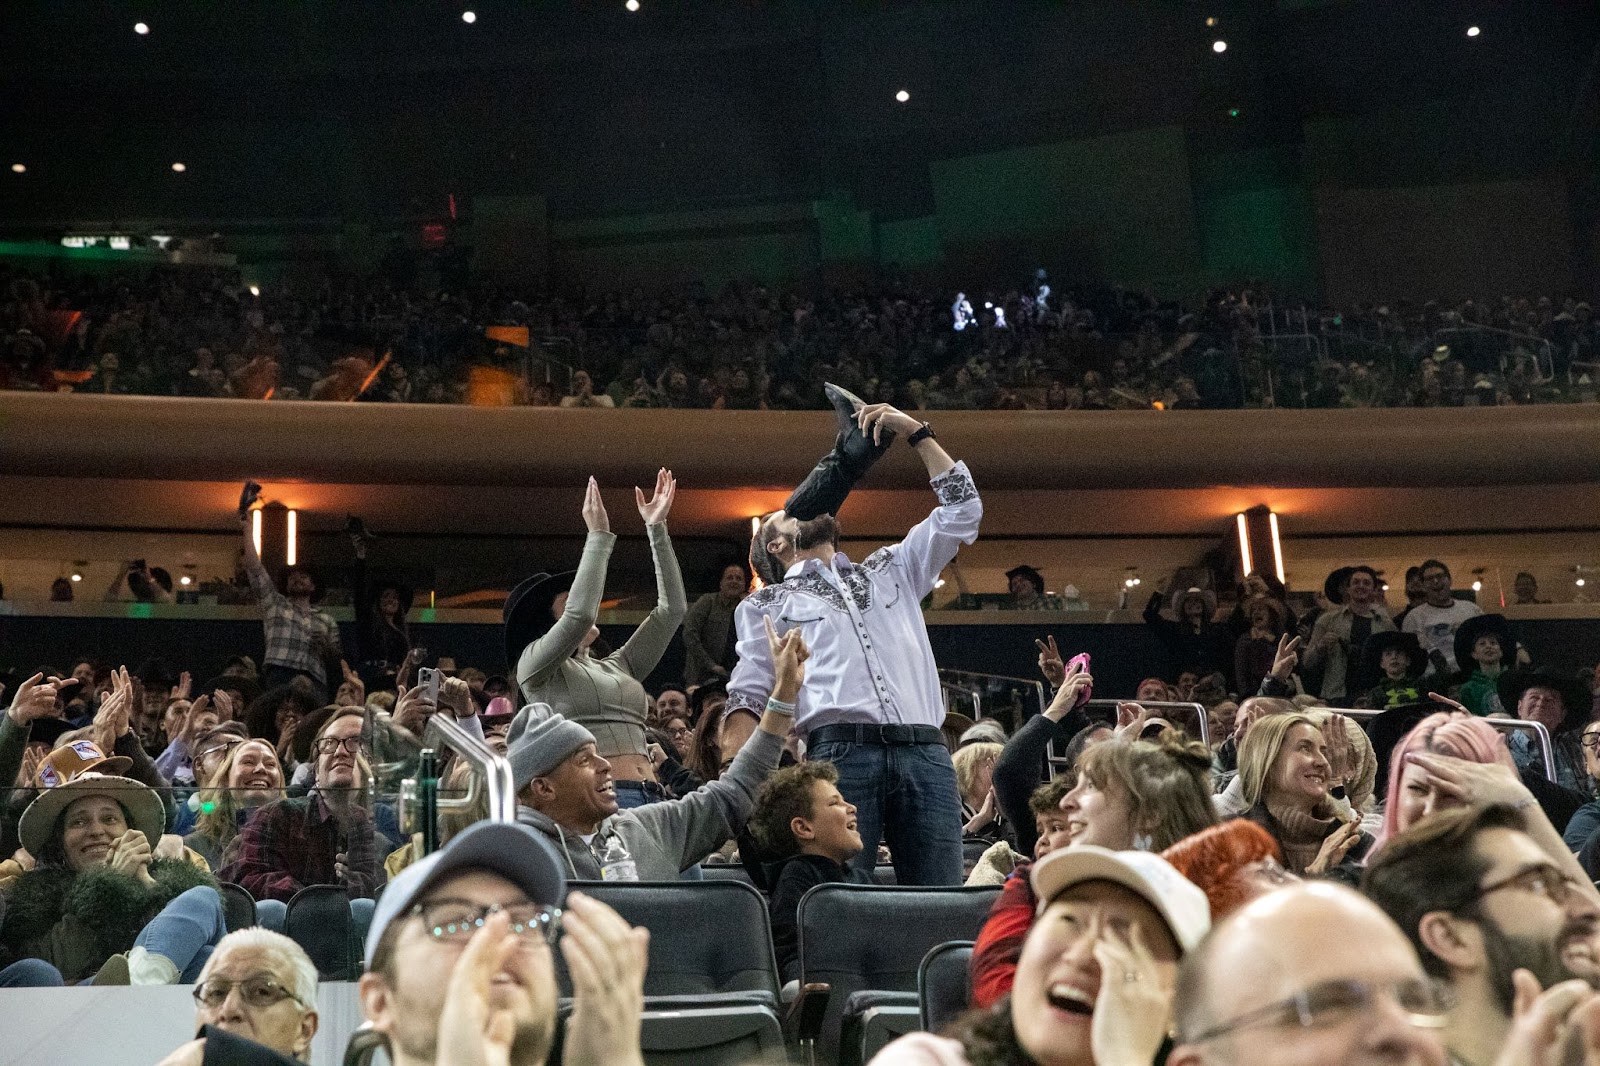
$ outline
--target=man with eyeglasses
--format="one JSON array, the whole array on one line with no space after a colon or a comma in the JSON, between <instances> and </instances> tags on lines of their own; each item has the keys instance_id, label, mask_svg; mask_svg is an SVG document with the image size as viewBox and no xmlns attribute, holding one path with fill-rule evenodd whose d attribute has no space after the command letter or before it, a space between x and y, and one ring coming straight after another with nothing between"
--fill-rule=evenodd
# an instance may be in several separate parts
<instances>
[{"instance_id":1,"label":"man with eyeglasses","mask_svg":"<svg viewBox=\"0 0 1600 1066\"><path fill-rule=\"evenodd\" d=\"M294 1061L308 1062L312 1040L318 1028L316 968L302 948L287 936L254 926L230 933L219 942L193 988L200 1038L180 1048L160 1066L171 1066L221 1060L229 1063Z\"/></svg>"},{"instance_id":2,"label":"man with eyeglasses","mask_svg":"<svg viewBox=\"0 0 1600 1066\"><path fill-rule=\"evenodd\" d=\"M1442 561L1431 559L1421 564L1420 573L1425 599L1408 610L1401 627L1403 631L1416 635L1429 658L1432 673L1444 677L1459 669L1455 659L1454 634L1462 623L1484 613L1474 602L1453 598L1451 571Z\"/></svg>"},{"instance_id":3,"label":"man with eyeglasses","mask_svg":"<svg viewBox=\"0 0 1600 1066\"><path fill-rule=\"evenodd\" d=\"M334 884L343 887L352 900L370 898L382 881L381 856L371 815L358 801L369 782L364 735L364 709L352 707L333 713L314 738L315 784L307 796L284 799L259 809L236 838L237 857L218 872L218 880L240 884L258 900L272 899L287 902L303 887L314 884Z\"/></svg>"},{"instance_id":4,"label":"man with eyeglasses","mask_svg":"<svg viewBox=\"0 0 1600 1066\"><path fill-rule=\"evenodd\" d=\"M1446 988L1453 1002L1442 1035L1452 1055L1464 1063L1493 1063L1513 1030L1518 996L1516 972L1522 969L1543 990L1573 978L1600 986L1600 897L1530 798L1523 809L1503 804L1454 808L1432 814L1386 843L1368 866L1363 889L1409 936L1426 971Z\"/></svg>"},{"instance_id":5,"label":"man with eyeglasses","mask_svg":"<svg viewBox=\"0 0 1600 1066\"><path fill-rule=\"evenodd\" d=\"M516 824L479 822L452 838L444 848L407 868L388 886L376 910L366 942L366 969L359 986L364 1016L386 1040L392 1066L457 1065L497 1062L528 1066L547 1062L556 1031L557 989L552 953L559 943L573 985L573 1009L564 1029L562 1062L568 1066L642 1066L640 1030L649 933L631 927L608 906L576 893L567 897L564 870L552 848L534 832Z\"/></svg>"},{"instance_id":6,"label":"man with eyeglasses","mask_svg":"<svg viewBox=\"0 0 1600 1066\"><path fill-rule=\"evenodd\" d=\"M1170 1066L1359 1066L1446 1066L1446 1053L1436 1030L1444 1023L1444 1007L1403 934L1375 906L1347 888L1326 882L1308 882L1261 895L1215 929L1180 965L1173 1007L1177 1043L1167 1061Z\"/></svg>"}]
</instances>

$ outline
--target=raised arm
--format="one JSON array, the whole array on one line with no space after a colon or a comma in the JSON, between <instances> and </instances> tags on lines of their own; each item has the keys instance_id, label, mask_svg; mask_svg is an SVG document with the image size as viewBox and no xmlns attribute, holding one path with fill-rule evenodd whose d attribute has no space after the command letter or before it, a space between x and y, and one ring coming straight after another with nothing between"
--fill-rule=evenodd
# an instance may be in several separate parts
<instances>
[{"instance_id":1,"label":"raised arm","mask_svg":"<svg viewBox=\"0 0 1600 1066\"><path fill-rule=\"evenodd\" d=\"M582 510L588 531L583 554L562 615L548 632L527 646L521 653L517 668L518 683L526 695L529 689L543 684L560 664L578 648L597 616L602 595L608 561L615 542L596 482L590 477Z\"/></svg>"},{"instance_id":2,"label":"raised arm","mask_svg":"<svg viewBox=\"0 0 1600 1066\"><path fill-rule=\"evenodd\" d=\"M244 545L243 560L246 573L258 604L264 606L279 594L263 564L255 544L248 512L241 512L240 519Z\"/></svg>"},{"instance_id":3,"label":"raised arm","mask_svg":"<svg viewBox=\"0 0 1600 1066\"><path fill-rule=\"evenodd\" d=\"M636 487L636 503L646 524L656 572L658 595L657 605L625 643L618 653L624 666L633 677L643 679L654 669L684 618L687 608L686 596L680 571L665 523L675 496L675 480L671 472L663 468L659 471L653 496L647 502L642 491Z\"/></svg>"},{"instance_id":4,"label":"raised arm","mask_svg":"<svg viewBox=\"0 0 1600 1066\"><path fill-rule=\"evenodd\" d=\"M637 807L633 813L662 840L680 847L680 870L695 864L736 833L749 819L759 787L777 767L785 739L791 728L809 651L798 628L779 636L765 617L761 623L768 661L773 664L774 682L762 711L759 726L724 774L680 800Z\"/></svg>"},{"instance_id":5,"label":"raised arm","mask_svg":"<svg viewBox=\"0 0 1600 1066\"><path fill-rule=\"evenodd\" d=\"M977 536L982 515L982 503L972 478L964 463L953 460L929 432L912 446L923 461L939 503L929 516L911 529L903 541L891 549L894 559L909 579L916 599L921 600L932 591L943 569L953 561L961 545L973 543ZM872 433L875 439L886 429L906 434L908 440L926 428L925 424L887 404L866 405L856 414L864 433Z\"/></svg>"}]
</instances>

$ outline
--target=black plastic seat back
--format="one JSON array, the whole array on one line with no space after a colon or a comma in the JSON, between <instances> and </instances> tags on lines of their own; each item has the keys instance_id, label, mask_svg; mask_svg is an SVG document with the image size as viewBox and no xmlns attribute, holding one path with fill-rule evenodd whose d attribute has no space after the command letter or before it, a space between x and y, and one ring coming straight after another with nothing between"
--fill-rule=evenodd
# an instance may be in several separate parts
<instances>
[{"instance_id":1,"label":"black plastic seat back","mask_svg":"<svg viewBox=\"0 0 1600 1066\"><path fill-rule=\"evenodd\" d=\"M359 975L360 953L354 939L354 926L348 895L344 889L333 885L313 885L300 889L288 903L285 918L285 933L307 952L323 980L355 980Z\"/></svg>"},{"instance_id":2,"label":"black plastic seat back","mask_svg":"<svg viewBox=\"0 0 1600 1066\"><path fill-rule=\"evenodd\" d=\"M704 881L734 881L754 885L753 880L742 864L703 864L701 868Z\"/></svg>"},{"instance_id":3,"label":"black plastic seat back","mask_svg":"<svg viewBox=\"0 0 1600 1066\"><path fill-rule=\"evenodd\" d=\"M223 905L227 930L231 932L257 925L256 901L251 893L240 885L229 882L220 882L218 888Z\"/></svg>"},{"instance_id":4,"label":"black plastic seat back","mask_svg":"<svg viewBox=\"0 0 1600 1066\"><path fill-rule=\"evenodd\" d=\"M927 1031L937 1033L971 1006L971 960L974 948L973 941L951 941L936 946L926 954L919 969L918 986L922 1027Z\"/></svg>"},{"instance_id":5,"label":"black plastic seat back","mask_svg":"<svg viewBox=\"0 0 1600 1066\"><path fill-rule=\"evenodd\" d=\"M1000 890L999 886L965 887L894 887L836 883L815 886L802 897L798 909L801 984L824 982L833 987L819 1042L824 1060L835 1061L846 1002L853 993L866 990L917 993L918 975L924 956L937 945L954 940L975 940Z\"/></svg>"},{"instance_id":6,"label":"black plastic seat back","mask_svg":"<svg viewBox=\"0 0 1600 1066\"><path fill-rule=\"evenodd\" d=\"M645 983L645 996L694 996L741 992L766 994L775 1007L780 986L766 901L753 886L738 880L715 880L700 882L574 882L569 886L613 907L629 924L650 930L649 963ZM571 985L561 954L556 952L557 974L562 995L571 995Z\"/></svg>"}]
</instances>

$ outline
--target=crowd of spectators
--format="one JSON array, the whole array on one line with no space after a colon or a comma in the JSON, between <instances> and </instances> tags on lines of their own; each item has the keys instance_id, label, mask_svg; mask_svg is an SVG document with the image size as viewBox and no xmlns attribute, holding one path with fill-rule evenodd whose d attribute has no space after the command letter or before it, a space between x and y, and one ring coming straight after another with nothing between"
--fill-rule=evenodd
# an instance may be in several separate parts
<instances>
[{"instance_id":1,"label":"crowd of spectators","mask_svg":"<svg viewBox=\"0 0 1600 1066\"><path fill-rule=\"evenodd\" d=\"M1260 286L1213 292L1196 307L1099 285L1050 288L1045 278L996 289L978 302L893 277L860 288L728 286L718 291L533 295L483 283L427 292L386 277L248 286L234 273L169 268L98 275L38 274L0 263L0 388L180 396L446 403L483 399L473 383L494 380L493 401L543 406L720 409L815 408L824 380L907 410L1458 406L1594 401L1600 327L1588 303L1557 297L1325 308L1277 299ZM487 339L492 326L527 328L528 350Z\"/></svg>"},{"instance_id":2,"label":"crowd of spectators","mask_svg":"<svg viewBox=\"0 0 1600 1066\"><path fill-rule=\"evenodd\" d=\"M997 891L971 954L971 1010L940 1033L913 1033L881 1051L878 1065L1342 1062L1591 1062L1600 1047L1600 709L1593 680L1546 670L1509 621L1455 595L1448 565L1423 561L1393 614L1371 569L1356 564L1330 575L1321 606L1296 614L1274 580L1248 574L1235 604L1193 587L1153 599L1146 620L1161 639L1134 692L1095 692L1092 662L1048 637L1036 643L1049 704L1022 723L944 715L944 726L872 725L877 745L950 766L949 795L868 812L858 807L864 727L846 722L795 730L797 708L824 683L843 701L849 649L797 596L830 602L879 670L894 671L916 634L869 581L931 581L943 564L914 550L954 552L982 515L972 476L929 437L913 445L928 464L938 506L902 543L853 566L834 554L843 595L804 560L777 586L746 596L731 566L702 600L700 680L643 687L690 608L665 527L677 486L669 470L635 501L655 553L658 606L615 652L594 628L614 533L595 483L584 500L585 556L576 572L532 576L505 605L505 662L431 664L412 643L401 589L364 585L372 604L345 633L316 606L317 583L295 568L273 578L249 550L244 563L263 619L263 640L197 685L183 649L129 671L111 648L14 674L1 730L0 986L193 984L202 1036L168 1061L202 1062L238 1041L302 1062L317 1030L316 971L288 919L291 902L318 885L338 892L336 933L359 945L362 1010L397 1062L546 1061L557 1015L551 947L559 944L575 999L563 1062L636 1064L649 936L567 882L694 879L712 865L734 865L767 898L781 977L805 982L801 898L821 884L876 882L889 861L905 883L993 885ZM429 719L438 714L507 758L516 797L516 823L490 821L484 803L440 817L438 852L396 817L401 780L418 776ZM899 850L946 808L963 861L947 878ZM808 529L767 518L753 544L789 560ZM254 902L255 930L229 934L223 890ZM447 756L438 776L448 794L468 797L469 764ZM714 613L732 608L738 639L730 657ZM762 609L781 613L786 630L749 628ZM765 705L744 699L759 661ZM1563 1040L1591 1058L1554 1058Z\"/></svg>"}]
</instances>

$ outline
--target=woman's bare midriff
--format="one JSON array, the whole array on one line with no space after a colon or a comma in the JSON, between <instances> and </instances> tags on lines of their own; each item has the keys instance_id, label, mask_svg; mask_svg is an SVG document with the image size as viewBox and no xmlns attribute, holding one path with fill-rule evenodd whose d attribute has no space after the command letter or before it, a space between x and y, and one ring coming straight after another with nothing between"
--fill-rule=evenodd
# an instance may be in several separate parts
<instances>
[{"instance_id":1,"label":"woman's bare midriff","mask_svg":"<svg viewBox=\"0 0 1600 1066\"><path fill-rule=\"evenodd\" d=\"M613 778L617 780L640 781L656 781L656 776L647 756L634 754L604 755L610 765Z\"/></svg>"}]
</instances>

